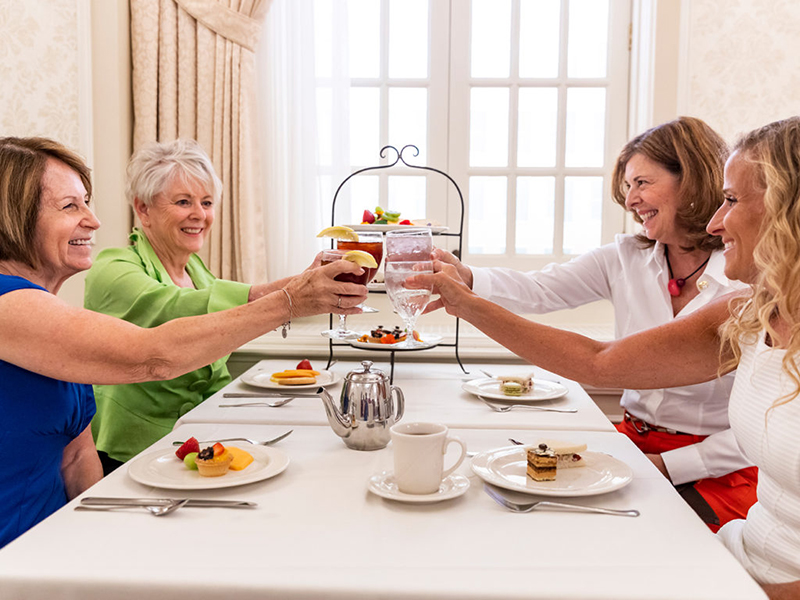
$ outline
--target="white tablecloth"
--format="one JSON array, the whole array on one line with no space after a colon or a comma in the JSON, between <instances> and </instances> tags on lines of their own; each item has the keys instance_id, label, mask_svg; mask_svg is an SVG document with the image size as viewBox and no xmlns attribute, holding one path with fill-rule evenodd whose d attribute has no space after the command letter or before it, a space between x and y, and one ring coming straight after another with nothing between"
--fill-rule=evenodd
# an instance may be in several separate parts
<instances>
[{"instance_id":1,"label":"white tablecloth","mask_svg":"<svg viewBox=\"0 0 800 600\"><path fill-rule=\"evenodd\" d=\"M147 496L184 495L257 501L258 508L249 510L185 508L158 519L139 509L120 512L76 512L70 504L0 551L0 597L17 599L200 600L274 598L312 599L401 598L450 598L699 599L765 598L758 586L626 437L610 432L533 432L529 429L462 429L454 432L475 452L506 445L509 435L527 442L539 435L585 440L591 450L609 453L628 464L634 471L633 483L618 491L594 497L569 499L613 508L638 508L640 518L558 512L511 513L494 503L482 490L482 483L465 463L458 471L470 476L471 487L463 497L436 504L414 506L383 499L367 491L368 476L392 466L392 446L373 452L349 451L327 426L294 426L294 433L277 445L292 460L285 472L272 479L239 487L201 492L168 492L132 482L125 466L93 487L86 496ZM237 435L265 439L285 429L279 426L191 424L179 428L153 448L171 447L172 440L193 435L203 440Z\"/></svg>"},{"instance_id":2,"label":"white tablecloth","mask_svg":"<svg viewBox=\"0 0 800 600\"><path fill-rule=\"evenodd\" d=\"M456 363L403 363L396 365L394 382L405 394L405 421L421 420L441 422L451 427L468 428L496 428L584 430L614 431L613 426L580 385L535 368L516 365L466 365L471 374L465 375ZM299 398L280 408L259 407L255 408L220 408L219 405L258 400L222 398L225 392L258 392L264 389L245 384L240 376L225 388L179 419L177 426L190 423L241 423L327 425L327 420L322 402L319 398ZM567 395L558 399L535 402L535 406L579 409L577 413L558 413L519 409L504 413L495 413L474 395L463 390L462 384L471 379L484 378L481 367L494 374L509 374L533 371L535 376L559 382L568 389ZM294 368L297 361L275 360L262 360L243 375L260 371L268 373ZM361 365L355 361L340 361L331 366L331 371L342 377ZM341 381L327 388L337 404L342 387ZM389 374L389 364L375 362L375 367Z\"/></svg>"}]
</instances>

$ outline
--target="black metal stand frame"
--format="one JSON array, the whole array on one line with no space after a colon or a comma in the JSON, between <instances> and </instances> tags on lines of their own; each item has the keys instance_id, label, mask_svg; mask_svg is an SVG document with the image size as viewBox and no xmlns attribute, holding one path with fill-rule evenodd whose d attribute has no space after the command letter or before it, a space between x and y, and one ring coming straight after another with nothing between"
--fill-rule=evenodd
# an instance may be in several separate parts
<instances>
[{"instance_id":1,"label":"black metal stand frame","mask_svg":"<svg viewBox=\"0 0 800 600\"><path fill-rule=\"evenodd\" d=\"M336 191L333 198L331 212L331 226L335 225L335 210L339 194L345 184L354 177L366 172L391 168L401 162L409 168L433 172L446 177L454 186L458 194L460 205L459 229L457 233L443 232L435 235L446 237L458 237L458 254L460 259L462 251L464 216L464 204L463 195L458 185L449 174L433 167L411 164L406 160L404 153L409 149L413 149L413 156L419 156L419 148L410 144L404 146L399 151L394 146L388 145L383 147L380 151L380 158L385 159L389 150L397 154L393 162L383 165L378 165L360 169L352 173L341 182ZM468 374L460 358L458 349L459 343L459 328L460 320L456 317L455 339L454 343L442 343L438 346L453 347L457 362L464 373ZM345 342L335 343L333 339L329 337L329 355L326 369L330 367L333 361L333 352L334 346L351 346ZM396 349L388 350L390 354L390 382L393 382ZM403 352L426 350L430 348L412 349L403 350ZM333 313L329 317L330 329L333 329Z\"/></svg>"}]
</instances>

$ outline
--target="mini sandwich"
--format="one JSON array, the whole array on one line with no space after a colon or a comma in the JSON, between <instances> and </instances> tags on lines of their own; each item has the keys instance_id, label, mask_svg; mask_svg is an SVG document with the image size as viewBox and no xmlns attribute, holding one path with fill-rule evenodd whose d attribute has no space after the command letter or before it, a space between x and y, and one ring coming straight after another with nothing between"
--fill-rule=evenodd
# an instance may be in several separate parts
<instances>
[{"instance_id":1,"label":"mini sandwich","mask_svg":"<svg viewBox=\"0 0 800 600\"><path fill-rule=\"evenodd\" d=\"M533 378L531 374L526 376L502 376L498 377L500 384L500 390L504 395L513 396L519 396L523 394L531 392L533 388Z\"/></svg>"},{"instance_id":2,"label":"mini sandwich","mask_svg":"<svg viewBox=\"0 0 800 600\"><path fill-rule=\"evenodd\" d=\"M537 446L545 445L555 453L557 458L557 469L564 469L586 466L586 462L580 453L585 452L587 448L587 444L581 444L551 439L543 439L538 442Z\"/></svg>"},{"instance_id":3,"label":"mini sandwich","mask_svg":"<svg viewBox=\"0 0 800 600\"><path fill-rule=\"evenodd\" d=\"M297 385L312 384L316 383L316 377L321 374L318 371L306 369L293 369L274 373L271 375L270 380L281 385Z\"/></svg>"}]
</instances>

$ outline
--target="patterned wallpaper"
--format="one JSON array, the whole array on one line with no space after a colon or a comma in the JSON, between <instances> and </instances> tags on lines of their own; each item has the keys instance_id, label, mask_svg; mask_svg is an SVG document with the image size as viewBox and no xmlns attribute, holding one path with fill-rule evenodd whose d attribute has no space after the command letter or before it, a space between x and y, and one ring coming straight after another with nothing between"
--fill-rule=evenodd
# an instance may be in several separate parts
<instances>
[{"instance_id":1,"label":"patterned wallpaper","mask_svg":"<svg viewBox=\"0 0 800 600\"><path fill-rule=\"evenodd\" d=\"M687 69L687 106L682 106L680 112L704 119L729 141L734 141L738 135L772 121L800 113L800 2L792 0L690 0L683 5L689 7L689 47Z\"/></svg>"},{"instance_id":2,"label":"patterned wallpaper","mask_svg":"<svg viewBox=\"0 0 800 600\"><path fill-rule=\"evenodd\" d=\"M23 136L40 135L53 138L79 151L78 60L78 27L77 0L0 0L0 99L0 135L18 135Z\"/></svg>"}]
</instances>

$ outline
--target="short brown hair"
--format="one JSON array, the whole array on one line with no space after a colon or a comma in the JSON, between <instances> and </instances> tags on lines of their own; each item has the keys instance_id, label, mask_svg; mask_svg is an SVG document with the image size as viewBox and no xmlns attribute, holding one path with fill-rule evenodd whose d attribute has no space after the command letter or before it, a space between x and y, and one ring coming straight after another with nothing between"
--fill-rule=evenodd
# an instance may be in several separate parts
<instances>
[{"instance_id":1,"label":"short brown hair","mask_svg":"<svg viewBox=\"0 0 800 600\"><path fill-rule=\"evenodd\" d=\"M38 268L38 258L35 254L33 242L40 211L43 188L43 179L48 159L55 159L64 163L79 175L89 197L92 192L90 170L80 156L56 141L39 137L22 138L16 137L2 137L0 141L0 260L14 260L34 268Z\"/></svg>"},{"instance_id":2,"label":"short brown hair","mask_svg":"<svg viewBox=\"0 0 800 600\"><path fill-rule=\"evenodd\" d=\"M690 249L714 250L722 247L721 238L708 234L706 226L723 201L724 166L729 153L727 143L702 120L691 117L680 117L674 120L650 129L629 141L618 156L612 175L612 196L617 203L624 207L627 189L624 178L627 164L634 155L639 154L657 163L678 177L681 205L676 212L679 223L689 231ZM643 234L638 234L637 238L646 245L652 245L656 242ZM634 219L641 223L641 218L634 212Z\"/></svg>"}]
</instances>

